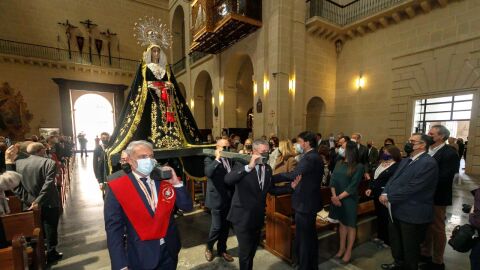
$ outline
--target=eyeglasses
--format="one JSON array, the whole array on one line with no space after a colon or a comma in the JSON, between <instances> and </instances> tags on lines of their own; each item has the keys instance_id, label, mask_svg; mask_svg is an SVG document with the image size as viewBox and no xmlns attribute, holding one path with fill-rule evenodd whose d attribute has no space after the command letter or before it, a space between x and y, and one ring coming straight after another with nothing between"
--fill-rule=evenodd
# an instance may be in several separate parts
<instances>
[{"instance_id":1,"label":"eyeglasses","mask_svg":"<svg viewBox=\"0 0 480 270\"><path fill-rule=\"evenodd\" d=\"M415 140L409 140L407 141L415 145L416 144L420 143L424 143L426 142Z\"/></svg>"}]
</instances>

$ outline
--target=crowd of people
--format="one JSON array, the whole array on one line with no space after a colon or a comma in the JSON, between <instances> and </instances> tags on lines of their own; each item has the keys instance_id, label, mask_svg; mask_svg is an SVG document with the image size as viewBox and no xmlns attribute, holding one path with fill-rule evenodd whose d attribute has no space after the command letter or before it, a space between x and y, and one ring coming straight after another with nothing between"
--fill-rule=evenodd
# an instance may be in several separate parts
<instances>
[{"instance_id":1,"label":"crowd of people","mask_svg":"<svg viewBox=\"0 0 480 270\"><path fill-rule=\"evenodd\" d=\"M58 242L58 236L57 231L61 210L61 200L58 188L58 179L60 177L60 172L68 166L69 160L73 155L74 151L74 144L71 138L57 134L46 137L34 135L21 142L11 142L4 137L0 137L0 174L0 215L5 215L10 213L8 202L5 192L10 191L22 201L22 210L25 211L38 207L39 211L40 209L43 234L46 240L47 262L51 263L62 258L63 254L56 249ZM4 246L8 245L3 228L0 232L0 246Z\"/></svg>"},{"instance_id":2,"label":"crowd of people","mask_svg":"<svg viewBox=\"0 0 480 270\"><path fill-rule=\"evenodd\" d=\"M446 229L446 207L452 204L452 187L454 178L459 172L460 160L465 154L465 145L462 139L451 138L449 130L441 125L433 125L427 134L413 133L402 149L396 146L393 139L387 138L378 150L371 140L362 145L362 136L358 132L346 137L343 133L323 139L320 133L303 132L293 139L281 140L274 135L256 140L248 138L242 143L237 135L217 137L217 150L215 158L209 157L205 159L205 173L208 178L206 197L207 207L211 209L212 222L204 256L208 262L214 260L213 247L217 242L217 254L229 262L234 260L226 251L226 237L231 224L239 242L239 259L240 269L253 269L253 260L260 236L260 230L263 225L266 193L277 194L292 193L292 205L296 227L294 251L298 269L317 269L317 250L315 220L316 214L321 208L319 197L320 186L330 186L331 194L328 221L339 224L339 249L334 258L345 264L350 262L356 236L357 208L360 196L364 195L373 199L377 218L377 237L372 240L380 247L391 247L394 262L382 264L382 269L445 269L444 253L447 240ZM221 150L251 155L251 161L247 166L222 156ZM471 261L472 269L476 269L480 255L477 248L472 250ZM368 188L364 194L357 194L360 181L368 181ZM471 214L478 222L480 209L475 209ZM254 187L256 182L260 182L260 189Z\"/></svg>"},{"instance_id":3,"label":"crowd of people","mask_svg":"<svg viewBox=\"0 0 480 270\"><path fill-rule=\"evenodd\" d=\"M459 172L460 160L465 153L465 146L460 139L452 140L448 129L441 125L433 125L427 134L413 133L401 150L391 138L386 138L379 150L370 140L364 146L362 135L357 132L347 136L342 133L324 139L320 133L302 132L294 139L280 139L274 135L257 139L247 138L242 142L239 135L217 137L215 155L206 157L204 161L205 174L208 179L205 204L211 211L211 225L204 254L207 261L213 261L215 244L217 254L229 263L235 260L227 251L227 237L232 226L237 238L240 269L253 269L253 262L264 224L267 195L292 194L295 226L294 259L299 269L318 269L317 213L323 209L320 191L321 186L330 188L331 193L328 220L338 224L339 248L334 258L345 265L350 262L356 237L357 209L360 196L373 198L377 220L377 238L373 239L379 246L390 246L394 262L381 264L381 269L418 269L419 265L425 269L444 269L444 254L447 238L445 227L447 205L452 205L452 186L455 175ZM192 210L192 202L181 181L172 168L165 166L162 170L170 171L165 178L156 166L152 145L145 141L133 141L121 154L119 170L110 176L105 174L103 158L109 138L109 133L102 133L96 146L93 162L95 175L102 189L109 183L105 199L105 224L108 246L113 269L148 268L175 269L178 260L179 240L172 213L175 207L187 211ZM0 215L9 214L4 192L11 189L21 200L25 211L37 206L41 209L43 227L47 241L48 260L52 262L62 258L62 253L56 251L58 222L61 208L55 177L72 155L74 146L71 138L55 135L44 138L36 136L8 147L4 138L0 137L0 170ZM479 230L480 212L477 201L470 214L470 223ZM472 269L479 266L480 248L478 242L470 254ZM224 151L248 155L244 162L223 156ZM363 195L358 193L361 181L368 181L368 188ZM0 230L0 244L6 242Z\"/></svg>"}]
</instances>

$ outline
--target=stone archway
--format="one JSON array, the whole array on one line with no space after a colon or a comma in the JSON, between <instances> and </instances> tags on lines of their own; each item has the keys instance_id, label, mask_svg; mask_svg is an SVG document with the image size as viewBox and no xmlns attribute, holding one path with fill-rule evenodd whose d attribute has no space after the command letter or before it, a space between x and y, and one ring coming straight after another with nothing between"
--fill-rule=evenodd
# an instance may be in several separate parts
<instances>
[{"instance_id":1,"label":"stone archway","mask_svg":"<svg viewBox=\"0 0 480 270\"><path fill-rule=\"evenodd\" d=\"M173 38L172 53L172 63L176 63L185 58L185 19L183 7L180 4L175 10L173 17L172 24L172 34Z\"/></svg>"},{"instance_id":2,"label":"stone archway","mask_svg":"<svg viewBox=\"0 0 480 270\"><path fill-rule=\"evenodd\" d=\"M198 75L195 82L194 86L193 97L193 110L195 119L199 128L202 129L213 129L213 121L212 98L212 82L210 74L206 71L201 71ZM192 104L190 99L189 101L190 105Z\"/></svg>"},{"instance_id":3,"label":"stone archway","mask_svg":"<svg viewBox=\"0 0 480 270\"><path fill-rule=\"evenodd\" d=\"M232 56L229 60L225 71L224 82L224 108L230 108L224 110L224 119L225 127L230 128L247 128L248 126L254 124L249 122L248 115L249 110L253 107L254 102L253 97L253 78L254 72L252 60L248 54L241 54Z\"/></svg>"},{"instance_id":4,"label":"stone archway","mask_svg":"<svg viewBox=\"0 0 480 270\"><path fill-rule=\"evenodd\" d=\"M95 138L96 136L100 137L100 132L107 132L111 135L114 129L114 113L112 99L107 96L111 93L89 93L85 91L72 90L73 96L72 94L74 128L75 138L81 132L85 134L88 141L87 144L87 149L92 151L95 147Z\"/></svg>"},{"instance_id":5,"label":"stone archway","mask_svg":"<svg viewBox=\"0 0 480 270\"><path fill-rule=\"evenodd\" d=\"M306 111L307 109L306 118L306 130L308 130L314 132L319 132L322 127L322 115L325 111L325 102L319 97L312 97L307 104L307 106Z\"/></svg>"}]
</instances>

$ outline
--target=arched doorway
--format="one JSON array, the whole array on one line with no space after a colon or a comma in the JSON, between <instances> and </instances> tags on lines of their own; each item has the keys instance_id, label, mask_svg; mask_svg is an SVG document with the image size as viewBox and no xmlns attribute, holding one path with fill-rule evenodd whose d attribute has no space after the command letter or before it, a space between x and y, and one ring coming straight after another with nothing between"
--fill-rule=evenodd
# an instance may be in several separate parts
<instances>
[{"instance_id":1,"label":"arched doorway","mask_svg":"<svg viewBox=\"0 0 480 270\"><path fill-rule=\"evenodd\" d=\"M87 146L87 150L93 150L95 146L95 137L100 135L101 132L107 132L111 134L114 128L114 117L112 104L104 97L98 94L84 94L74 101L74 107L73 114L75 138L81 132L85 133L88 141Z\"/></svg>"},{"instance_id":2,"label":"arched doorway","mask_svg":"<svg viewBox=\"0 0 480 270\"><path fill-rule=\"evenodd\" d=\"M312 97L307 104L306 125L306 129L313 132L320 132L320 130L322 126L321 120L322 114L325 110L325 104L323 100L319 97Z\"/></svg>"},{"instance_id":3,"label":"arched doorway","mask_svg":"<svg viewBox=\"0 0 480 270\"><path fill-rule=\"evenodd\" d=\"M249 118L250 114L249 113L253 106L253 73L254 75L253 64L250 57L247 54L233 56L229 61L225 72L224 91L224 108L226 108L224 111L226 127L231 128L248 128L249 126L253 126L253 117ZM235 110L229 109L231 108L235 108Z\"/></svg>"},{"instance_id":4,"label":"arched doorway","mask_svg":"<svg viewBox=\"0 0 480 270\"><path fill-rule=\"evenodd\" d=\"M194 102L194 106L193 110L195 119L199 128L202 129L212 129L213 127L212 97L212 83L210 75L207 71L201 71L198 75L196 81L195 81L193 98Z\"/></svg>"},{"instance_id":5,"label":"arched doorway","mask_svg":"<svg viewBox=\"0 0 480 270\"><path fill-rule=\"evenodd\" d=\"M183 9L180 4L175 10L173 17L172 24L172 35L173 39L172 52L173 62L174 64L181 60L185 57L185 18Z\"/></svg>"}]
</instances>

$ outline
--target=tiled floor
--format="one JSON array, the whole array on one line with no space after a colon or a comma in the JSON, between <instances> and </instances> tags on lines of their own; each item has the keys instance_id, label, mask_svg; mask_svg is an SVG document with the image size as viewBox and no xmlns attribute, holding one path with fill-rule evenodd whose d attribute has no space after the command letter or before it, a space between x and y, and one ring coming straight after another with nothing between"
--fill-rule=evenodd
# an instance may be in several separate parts
<instances>
[{"instance_id":1,"label":"tiled floor","mask_svg":"<svg viewBox=\"0 0 480 270\"><path fill-rule=\"evenodd\" d=\"M75 165L75 179L72 183L71 190L65 211L61 219L59 231L60 239L59 249L64 252L64 259L53 265L52 269L74 270L79 269L110 269L110 263L106 243L103 215L103 201L91 167L92 162L90 154L89 158L77 158ZM189 269L238 269L237 242L233 233L228 240L229 251L235 258L235 262L227 263L218 257L211 263L206 262L204 258L204 242L208 235L210 216L204 212L199 211L177 219L178 224L182 238L182 249L179 255L178 269L184 270ZM351 264L344 266L333 260L329 260L319 265L319 269L380 269L380 264L392 261L389 249L378 249L375 244L368 242L355 248ZM448 236L455 225L467 223L468 216L461 211L463 203L473 203L473 198L469 191L478 186L480 182L463 175L461 184L454 184L454 205L448 208ZM254 269L270 269L275 270L292 269L292 267L260 247L254 261ZM445 257L446 269L459 270L470 269L468 255L456 252L447 246Z\"/></svg>"}]
</instances>

